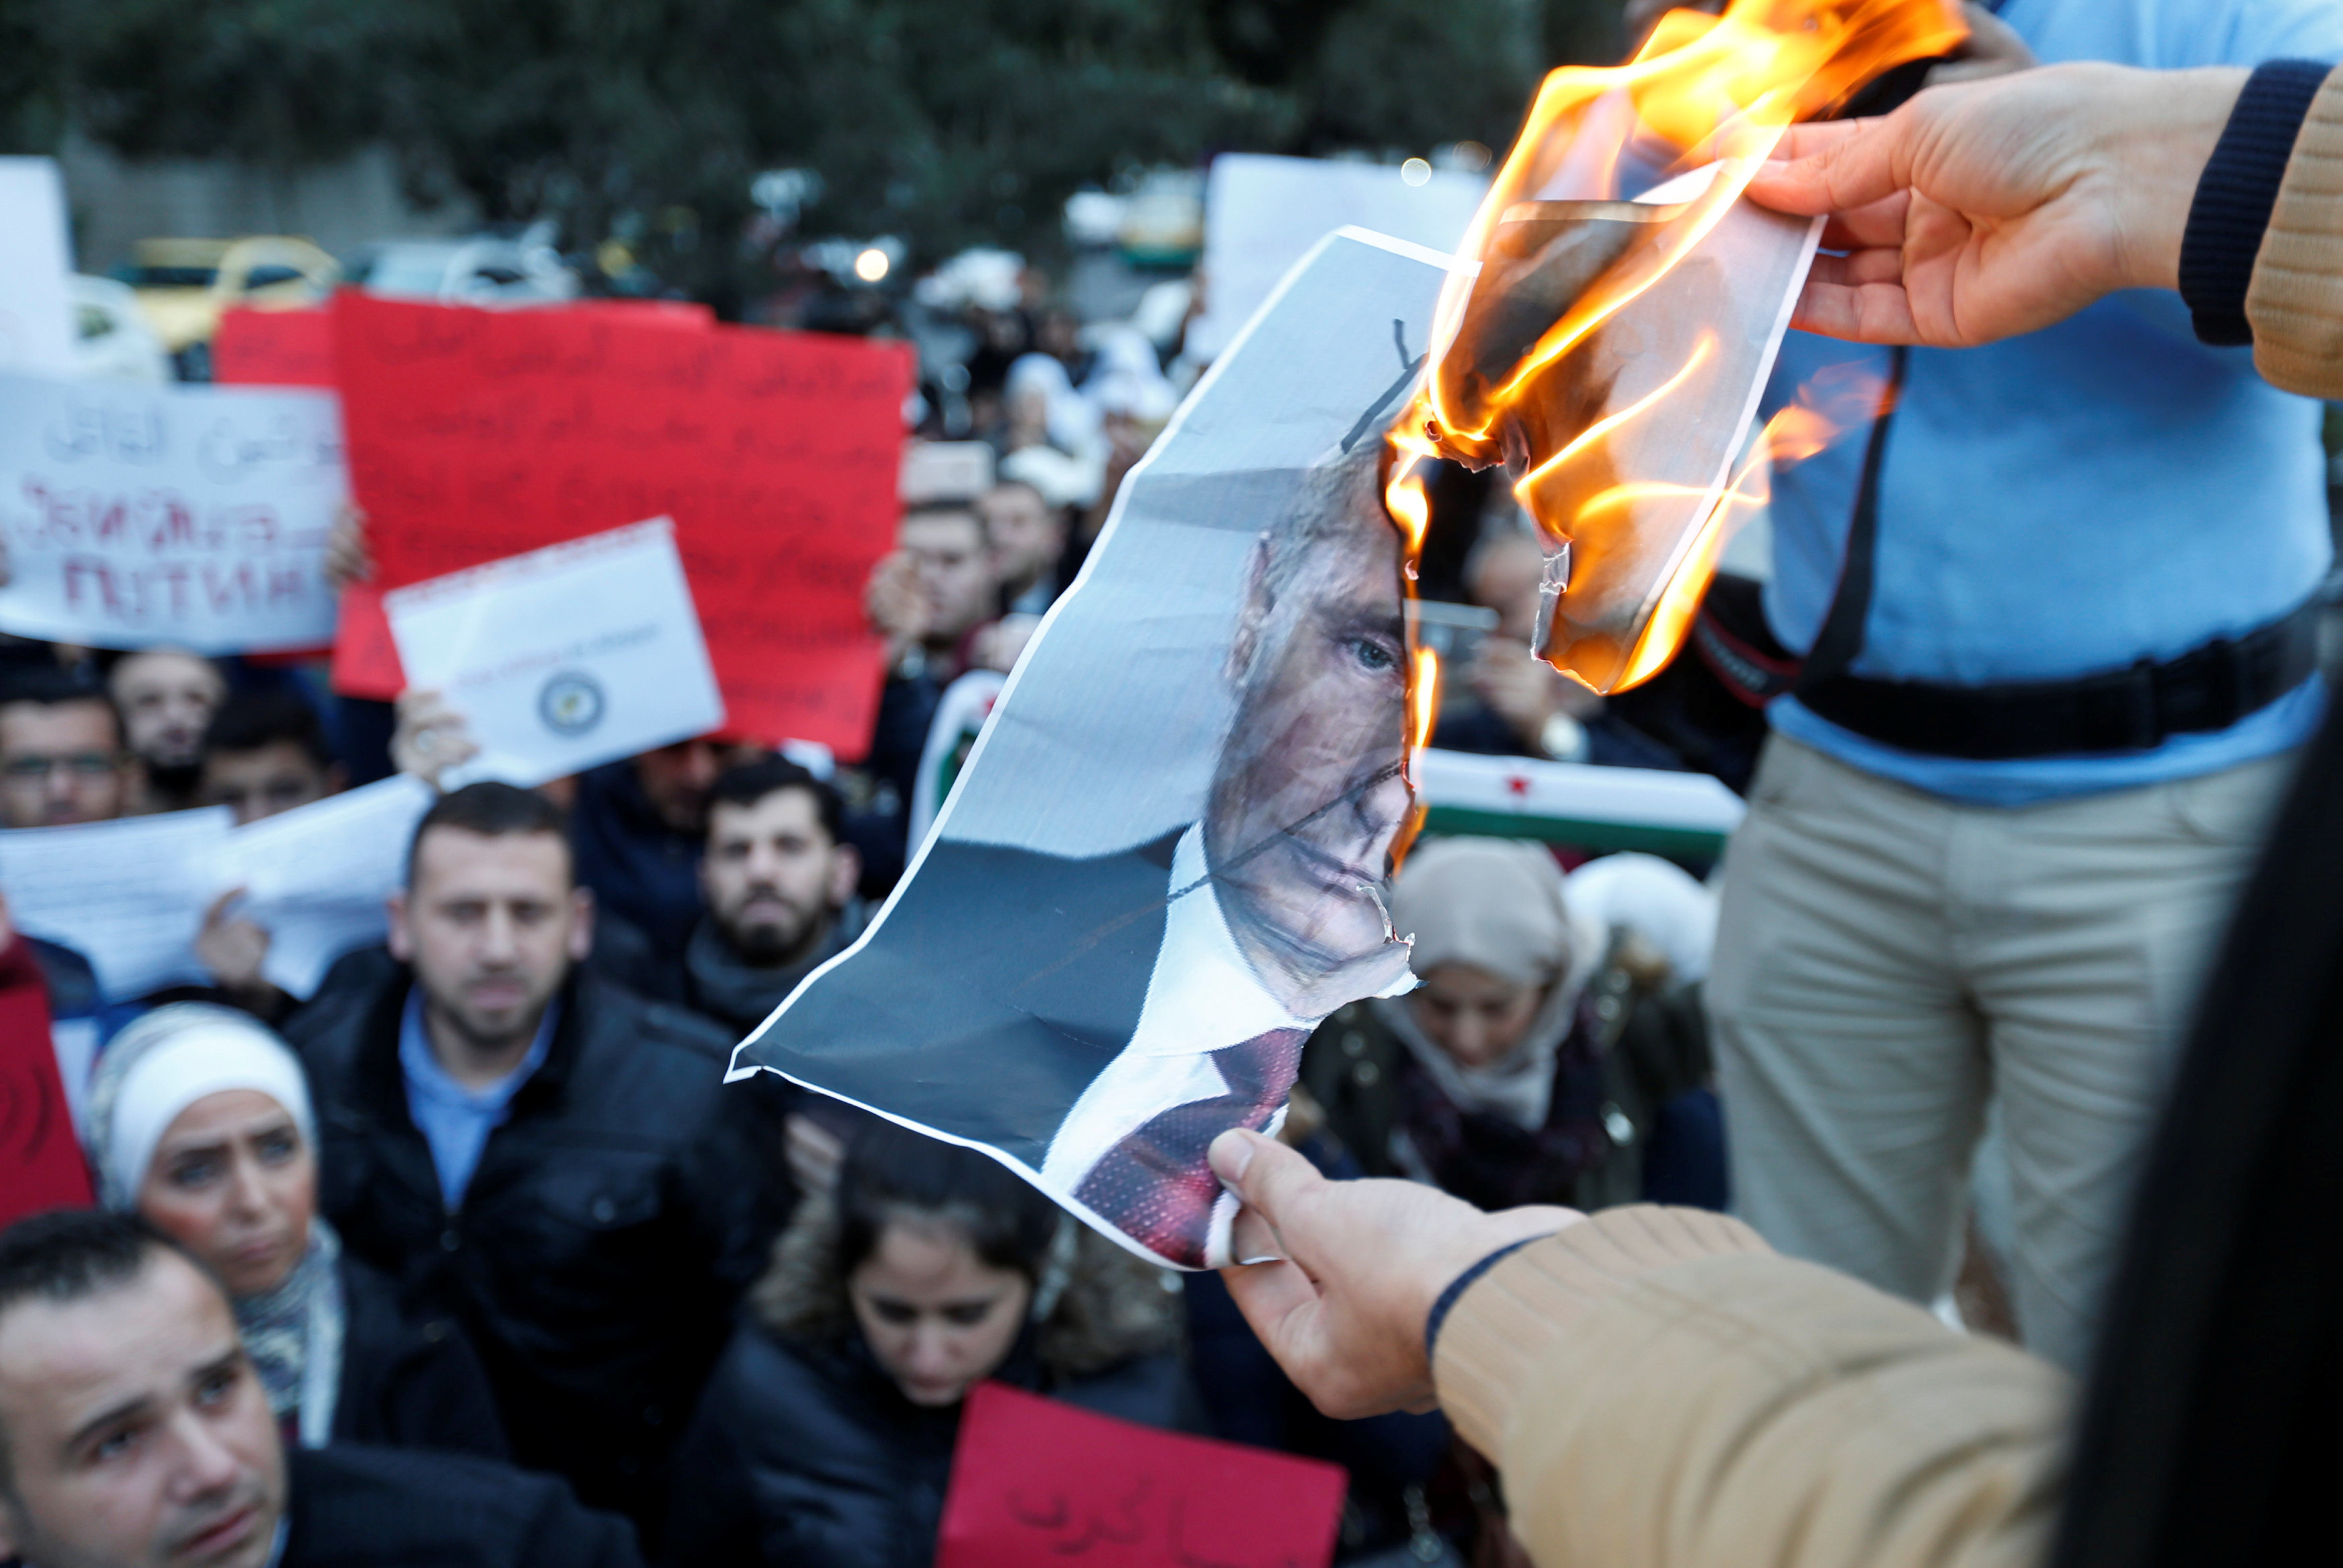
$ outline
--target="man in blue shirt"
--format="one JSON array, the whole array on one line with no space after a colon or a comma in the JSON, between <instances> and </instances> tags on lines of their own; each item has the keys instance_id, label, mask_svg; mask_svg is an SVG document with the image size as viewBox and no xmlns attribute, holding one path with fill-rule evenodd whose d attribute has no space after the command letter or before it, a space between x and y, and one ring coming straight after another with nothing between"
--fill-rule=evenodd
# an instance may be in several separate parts
<instances>
[{"instance_id":1,"label":"man in blue shirt","mask_svg":"<svg viewBox=\"0 0 2343 1568\"><path fill-rule=\"evenodd\" d=\"M1999 1109L2016 1208L2010 1273L2028 1346L2079 1368L2167 1063L2268 812L2325 699L2311 666L2312 600L2331 560L2317 405L2262 383L2246 350L2205 347L2176 297L2116 295L2056 327L1982 349L1890 354L1794 334L1767 397L1777 407L1823 367L1865 361L1902 389L1885 432L1861 428L1775 483L1768 627L1785 648L1809 651L1804 678L1768 714L1775 731L1732 853L1709 996L1731 1128L1735 1201L1771 1241L1920 1301L1938 1295L1956 1267L1969 1166L1990 1103ZM2166 68L2343 55L2343 6L2331 0L2007 0L1998 14L2044 62L2094 59Z\"/></svg>"},{"instance_id":2,"label":"man in blue shirt","mask_svg":"<svg viewBox=\"0 0 2343 1568\"><path fill-rule=\"evenodd\" d=\"M517 1462L562 1474L594 1505L628 1513L655 1540L669 1451L727 1333L734 1302L760 1268L789 1192L754 1096L720 1087L731 1035L679 1010L644 1001L579 971L592 947L594 900L577 882L561 814L536 793L484 781L447 795L417 824L403 891L391 903L391 964L328 986L286 1026L313 1080L320 1133L320 1204L353 1251L394 1275L418 1308L455 1318L479 1349Z\"/></svg>"}]
</instances>

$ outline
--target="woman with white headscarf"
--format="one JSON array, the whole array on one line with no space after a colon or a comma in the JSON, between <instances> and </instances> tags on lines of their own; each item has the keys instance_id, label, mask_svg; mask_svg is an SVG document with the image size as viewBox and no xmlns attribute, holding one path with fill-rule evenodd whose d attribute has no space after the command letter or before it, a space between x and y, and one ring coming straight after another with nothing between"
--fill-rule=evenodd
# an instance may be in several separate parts
<instances>
[{"instance_id":1,"label":"woman with white headscarf","mask_svg":"<svg viewBox=\"0 0 2343 1568\"><path fill-rule=\"evenodd\" d=\"M1367 1174L1412 1176L1491 1210L1540 1201L1588 1209L1653 1196L1646 1175L1684 1169L1682 1149L1654 1161L1655 1135L1683 1121L1670 1111L1686 1094L1705 1095L1710 1068L1696 1001L1668 983L1668 962L1648 943L1573 909L1559 866L1542 844L1459 837L1426 843L1410 855L1390 897L1394 929L1412 939L1416 991L1343 1008L1317 1030L1305 1052L1302 1081L1324 1114L1326 1127ZM1722 1190L1665 1192L1669 1201L1723 1201Z\"/></svg>"},{"instance_id":2,"label":"woman with white headscarf","mask_svg":"<svg viewBox=\"0 0 2343 1568\"><path fill-rule=\"evenodd\" d=\"M332 1441L439 1449L504 1458L507 1450L483 1372L455 1322L408 1320L389 1279L342 1251L334 1231L316 1211L316 1130L302 1064L279 1039L244 1013L206 1004L179 1003L146 1014L118 1034L101 1056L91 1087L87 1122L90 1157L106 1208L139 1213L206 1265L230 1296L242 1336L287 1441L316 1448Z\"/></svg>"}]
</instances>

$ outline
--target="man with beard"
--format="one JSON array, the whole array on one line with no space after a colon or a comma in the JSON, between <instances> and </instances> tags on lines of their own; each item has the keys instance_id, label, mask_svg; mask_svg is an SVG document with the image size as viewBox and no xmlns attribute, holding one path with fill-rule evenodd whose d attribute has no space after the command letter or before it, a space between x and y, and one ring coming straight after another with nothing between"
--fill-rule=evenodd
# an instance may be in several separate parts
<instances>
[{"instance_id":1,"label":"man with beard","mask_svg":"<svg viewBox=\"0 0 2343 1568\"><path fill-rule=\"evenodd\" d=\"M855 891L861 869L859 853L842 839L844 808L837 790L796 762L776 757L732 769L719 778L709 791L707 839L699 876L708 911L693 928L662 1000L675 1000L722 1025L737 1038L753 1030L817 966L847 948L862 931L867 914Z\"/></svg>"},{"instance_id":2,"label":"man with beard","mask_svg":"<svg viewBox=\"0 0 2343 1568\"><path fill-rule=\"evenodd\" d=\"M36 828L111 820L123 816L138 782L139 766L124 743L124 726L106 690L60 668L38 665L11 674L0 686L0 829Z\"/></svg>"},{"instance_id":3,"label":"man with beard","mask_svg":"<svg viewBox=\"0 0 2343 1568\"><path fill-rule=\"evenodd\" d=\"M143 762L145 788L133 814L183 809L194 804L201 770L203 737L211 719L227 695L226 679L213 661L180 648L153 648L126 655L115 663L107 685L126 728L129 748Z\"/></svg>"},{"instance_id":4,"label":"man with beard","mask_svg":"<svg viewBox=\"0 0 2343 1568\"><path fill-rule=\"evenodd\" d=\"M938 839L854 959L807 988L770 1041L752 1040L739 1062L768 1066L1011 1157L1057 1195L1177 1263L1222 1261L1232 1206L1203 1160L1212 1136L1231 1127L1273 1125L1313 1026L1343 1002L1407 988L1406 945L1393 935L1380 892L1412 795L1404 776L1406 661L1399 536L1381 506L1375 442L1313 468L1303 491L1255 539L1224 677L1234 689L1234 719L1218 755L1201 819L1112 854L1078 859L1009 845Z\"/></svg>"},{"instance_id":5,"label":"man with beard","mask_svg":"<svg viewBox=\"0 0 2343 1568\"><path fill-rule=\"evenodd\" d=\"M312 1076L321 1134L319 1202L350 1250L398 1279L420 1306L455 1317L480 1352L518 1463L565 1475L590 1505L628 1513L654 1539L668 1453L726 1336L734 1301L760 1268L785 1191L751 1096L719 1095L726 1035L677 1008L644 1001L578 971L591 950L594 897L577 884L560 814L537 793L485 781L444 797L416 829L405 890L390 900L390 964L363 983L328 990L285 1028Z\"/></svg>"},{"instance_id":6,"label":"man with beard","mask_svg":"<svg viewBox=\"0 0 2343 1568\"><path fill-rule=\"evenodd\" d=\"M0 1233L0 1559L55 1568L401 1568L425 1563L459 1568L639 1568L640 1559L623 1521L582 1511L559 1482L470 1458L360 1447L287 1450L226 1298L216 1282L143 1219L90 1211L62 1211L29 1218Z\"/></svg>"}]
</instances>

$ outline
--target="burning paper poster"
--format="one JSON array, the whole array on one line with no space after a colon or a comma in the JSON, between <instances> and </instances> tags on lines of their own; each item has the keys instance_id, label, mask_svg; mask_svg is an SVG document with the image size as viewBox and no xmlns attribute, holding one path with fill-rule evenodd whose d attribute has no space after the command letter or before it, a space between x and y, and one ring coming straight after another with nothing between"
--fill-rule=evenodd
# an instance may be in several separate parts
<instances>
[{"instance_id":1,"label":"burning paper poster","mask_svg":"<svg viewBox=\"0 0 2343 1568\"><path fill-rule=\"evenodd\" d=\"M1739 196L1785 126L1838 107L1883 71L1946 52L1966 34L1953 0L1734 0L1718 17L1683 8L1666 14L1633 61L1618 68L1563 68L1548 76L1464 243L1480 267L1452 274L1440 304L1426 387L1393 434L1411 457L1446 456L1479 468L1503 463L1550 548L1535 651L1597 691L1616 691L1656 674L1680 645L1729 530L1764 501L1769 466L1811 455L1821 411L1795 408L1745 457L1741 447L1821 225L1769 214ZM1420 481L1403 472L1396 498L1420 494Z\"/></svg>"},{"instance_id":2,"label":"burning paper poster","mask_svg":"<svg viewBox=\"0 0 2343 1568\"><path fill-rule=\"evenodd\" d=\"M860 942L813 975L735 1055L735 1078L762 1068L996 1156L1124 1244L1186 1267L1223 1260L1230 1210L1203 1160L1211 1139L1232 1126L1272 1126L1282 1112L1307 1034L1338 1005L1413 985L1381 897L1395 839L1412 819L1403 538L1380 504L1388 425L1415 387L1446 257L1346 230L1321 244L1220 361L1122 488L1107 531L1025 655L911 869Z\"/></svg>"}]
</instances>

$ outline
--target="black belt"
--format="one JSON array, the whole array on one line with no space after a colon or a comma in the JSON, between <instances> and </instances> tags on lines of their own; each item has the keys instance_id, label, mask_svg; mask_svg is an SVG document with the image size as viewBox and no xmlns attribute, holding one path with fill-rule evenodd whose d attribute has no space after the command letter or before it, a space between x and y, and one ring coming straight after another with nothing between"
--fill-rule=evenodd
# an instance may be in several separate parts
<instances>
[{"instance_id":1,"label":"black belt","mask_svg":"<svg viewBox=\"0 0 2343 1568\"><path fill-rule=\"evenodd\" d=\"M2320 604L2315 598L2289 614L2235 638L2217 638L2161 663L2142 660L2122 669L2062 681L1961 687L1875 679L1840 673L1798 688L1796 696L1808 709L1835 724L1884 744L1928 755L1982 759L2145 750L2176 735L2223 730L2298 688L2315 669Z\"/></svg>"}]
</instances>

